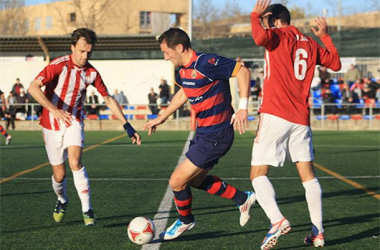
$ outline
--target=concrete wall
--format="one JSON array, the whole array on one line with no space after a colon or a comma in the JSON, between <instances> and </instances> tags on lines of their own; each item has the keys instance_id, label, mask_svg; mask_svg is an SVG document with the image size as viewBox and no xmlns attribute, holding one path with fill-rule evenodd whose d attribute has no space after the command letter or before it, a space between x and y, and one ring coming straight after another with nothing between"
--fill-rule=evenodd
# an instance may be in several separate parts
<instances>
[{"instance_id":1,"label":"concrete wall","mask_svg":"<svg viewBox=\"0 0 380 250\"><path fill-rule=\"evenodd\" d=\"M172 63L164 60L132 60L98 61L89 61L100 73L111 95L113 94L115 89L124 92L130 104L147 104L148 100L147 96L150 91L150 87L153 87L158 94L158 88L161 78L165 78L173 90L174 88L174 68ZM19 79L26 89L40 71L46 66L46 62L0 62L0 74L1 78L0 89L5 93L5 97L8 97L10 91L17 77ZM88 89L88 94L94 89L91 85ZM101 97L100 102L104 102Z\"/></svg>"},{"instance_id":2,"label":"concrete wall","mask_svg":"<svg viewBox=\"0 0 380 250\"><path fill-rule=\"evenodd\" d=\"M312 121L311 125L313 130L350 131L358 131L365 130L380 131L380 120L331 120L319 121L312 117ZM117 120L85 120L85 130L91 131L93 130L97 131L101 130L106 131L123 131L121 123ZM169 119L163 124L159 126L158 130L176 131L179 130L190 130L190 118L182 118L178 120L174 119ZM26 130L28 131L33 130L42 130L37 121L32 122L30 121L16 121L16 130ZM135 129L141 131L147 120L129 120ZM257 119L249 122L249 126L248 131L256 132L258 121ZM1 121L0 124L5 125L5 121Z\"/></svg>"}]
</instances>

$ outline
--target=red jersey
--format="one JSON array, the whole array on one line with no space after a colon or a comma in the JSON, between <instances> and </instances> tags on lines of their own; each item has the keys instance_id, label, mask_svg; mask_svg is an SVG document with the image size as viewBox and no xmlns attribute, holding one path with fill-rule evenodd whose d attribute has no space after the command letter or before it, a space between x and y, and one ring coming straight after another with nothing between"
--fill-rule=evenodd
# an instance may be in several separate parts
<instances>
[{"instance_id":1,"label":"red jersey","mask_svg":"<svg viewBox=\"0 0 380 250\"><path fill-rule=\"evenodd\" d=\"M83 67L76 66L72 60L71 54L56 59L43 69L35 79L41 81L46 87L44 93L48 100L59 109L69 112L72 116L80 122L82 122L84 114L83 106L86 96L86 88L90 85L94 86L102 96L107 96L108 92L99 73L92 65L88 63ZM60 130L60 124L47 109L44 108L40 122L40 123L44 128L52 130Z\"/></svg>"},{"instance_id":2,"label":"red jersey","mask_svg":"<svg viewBox=\"0 0 380 250\"><path fill-rule=\"evenodd\" d=\"M310 126L310 116L308 100L310 91L310 87L314 74L315 65L321 65L336 71L341 68L341 64L339 55L329 35L324 35L321 39L326 48L322 47L310 37L306 36L293 26L289 26L282 28L277 28L265 29L261 26L259 14L252 12L251 17L252 36L257 45L265 47L265 69L262 104L259 111L261 113L267 113L277 116L293 123Z\"/></svg>"}]
</instances>

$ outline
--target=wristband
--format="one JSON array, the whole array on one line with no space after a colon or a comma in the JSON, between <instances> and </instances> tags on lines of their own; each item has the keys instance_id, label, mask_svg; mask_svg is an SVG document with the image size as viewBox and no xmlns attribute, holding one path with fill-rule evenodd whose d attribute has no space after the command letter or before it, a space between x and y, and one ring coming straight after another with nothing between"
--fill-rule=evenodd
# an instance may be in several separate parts
<instances>
[{"instance_id":1,"label":"wristband","mask_svg":"<svg viewBox=\"0 0 380 250\"><path fill-rule=\"evenodd\" d=\"M124 129L127 133L130 138L132 138L134 135L136 131L135 130L128 121L127 123L126 123L123 125Z\"/></svg>"},{"instance_id":2,"label":"wristband","mask_svg":"<svg viewBox=\"0 0 380 250\"><path fill-rule=\"evenodd\" d=\"M241 97L239 101L239 105L238 109L240 110L242 109L247 110L248 108L248 98L246 97L242 97L242 99Z\"/></svg>"}]
</instances>

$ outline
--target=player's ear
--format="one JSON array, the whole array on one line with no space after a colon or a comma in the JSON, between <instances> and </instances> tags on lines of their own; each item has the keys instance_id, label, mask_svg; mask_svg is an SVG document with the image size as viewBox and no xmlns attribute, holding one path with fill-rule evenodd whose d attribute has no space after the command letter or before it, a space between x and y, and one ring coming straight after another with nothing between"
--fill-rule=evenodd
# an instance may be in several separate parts
<instances>
[{"instance_id":1,"label":"player's ear","mask_svg":"<svg viewBox=\"0 0 380 250\"><path fill-rule=\"evenodd\" d=\"M71 45L71 51L74 52L75 48L75 46L73 45Z\"/></svg>"},{"instance_id":2,"label":"player's ear","mask_svg":"<svg viewBox=\"0 0 380 250\"><path fill-rule=\"evenodd\" d=\"M182 53L184 52L184 46L182 44L178 44L176 47L177 52Z\"/></svg>"}]
</instances>

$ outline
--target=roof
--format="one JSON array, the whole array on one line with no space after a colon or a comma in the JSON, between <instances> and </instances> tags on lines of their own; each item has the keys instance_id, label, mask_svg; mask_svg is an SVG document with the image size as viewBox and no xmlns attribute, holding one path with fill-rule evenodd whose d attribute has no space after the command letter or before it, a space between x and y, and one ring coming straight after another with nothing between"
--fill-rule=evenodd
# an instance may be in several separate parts
<instances>
[{"instance_id":1,"label":"roof","mask_svg":"<svg viewBox=\"0 0 380 250\"><path fill-rule=\"evenodd\" d=\"M42 48L39 43L40 38L46 46L49 52L60 51L64 51L68 50L71 43L71 36L43 36L7 37L0 37L0 52L5 52L38 51L42 51ZM98 40L96 44L96 50L108 50L159 50L159 45L156 40L155 36L148 35L126 36L97 36Z\"/></svg>"}]
</instances>

